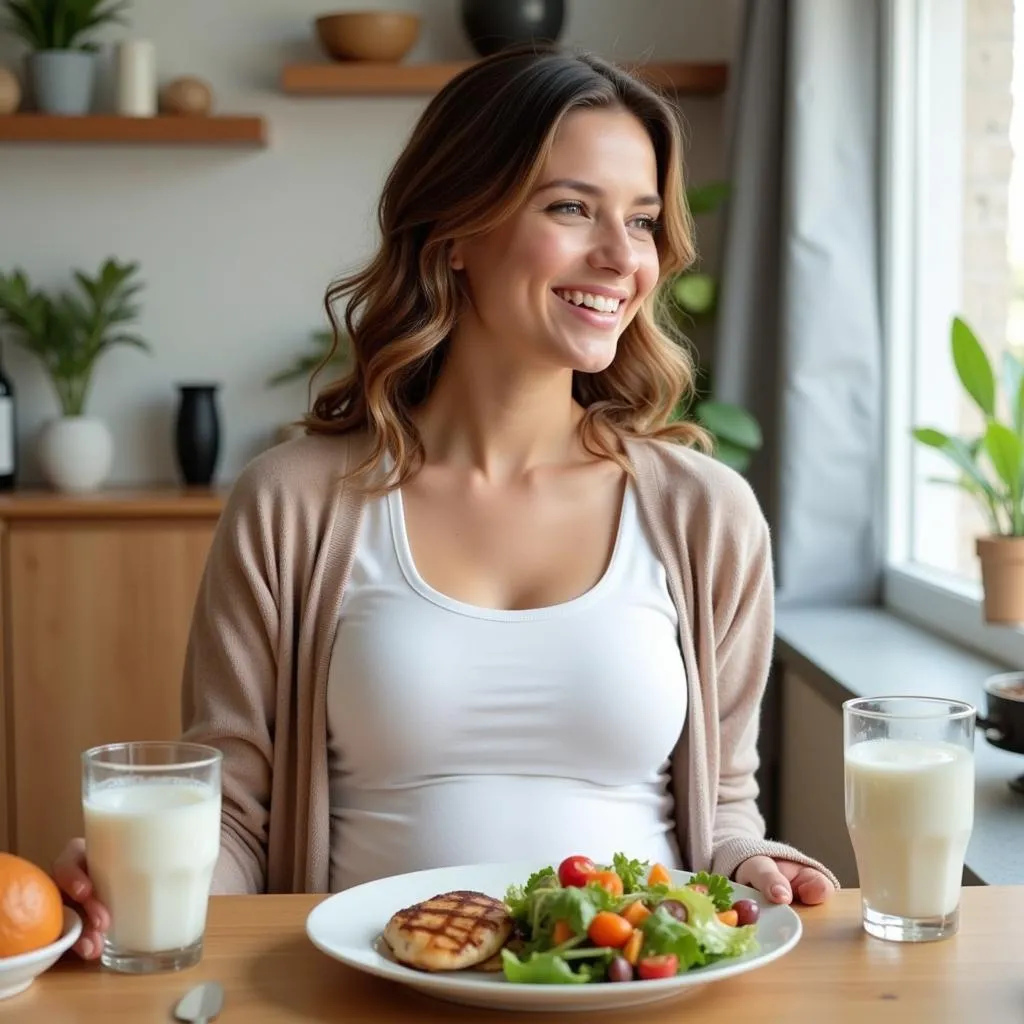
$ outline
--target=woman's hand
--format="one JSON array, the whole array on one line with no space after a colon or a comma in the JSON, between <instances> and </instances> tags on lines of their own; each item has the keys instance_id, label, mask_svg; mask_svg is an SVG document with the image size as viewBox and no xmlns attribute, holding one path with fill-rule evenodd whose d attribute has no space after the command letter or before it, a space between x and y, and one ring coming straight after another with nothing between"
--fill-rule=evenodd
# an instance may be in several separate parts
<instances>
[{"instance_id":1,"label":"woman's hand","mask_svg":"<svg viewBox=\"0 0 1024 1024\"><path fill-rule=\"evenodd\" d=\"M828 877L818 870L790 860L772 858L760 855L752 857L741 863L735 874L735 880L739 883L756 889L774 903L788 904L794 900L810 905L823 903L835 889Z\"/></svg>"},{"instance_id":2,"label":"woman's hand","mask_svg":"<svg viewBox=\"0 0 1024 1024\"><path fill-rule=\"evenodd\" d=\"M73 949L86 960L98 958L102 950L103 936L110 926L110 916L108 910L97 900L87 868L84 839L77 838L72 840L58 857L53 866L53 876L58 886L74 905L82 918L83 926L82 932Z\"/></svg>"}]
</instances>

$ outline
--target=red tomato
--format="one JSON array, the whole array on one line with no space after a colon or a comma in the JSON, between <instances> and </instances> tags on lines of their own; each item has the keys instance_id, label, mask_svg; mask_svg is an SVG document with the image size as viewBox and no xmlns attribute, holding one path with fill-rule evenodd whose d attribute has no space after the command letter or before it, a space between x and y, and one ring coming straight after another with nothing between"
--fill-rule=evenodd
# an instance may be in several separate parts
<instances>
[{"instance_id":1,"label":"red tomato","mask_svg":"<svg viewBox=\"0 0 1024 1024\"><path fill-rule=\"evenodd\" d=\"M564 887L585 887L591 874L596 871L596 866L592 860L583 856L571 856L562 861L558 869L558 877L560 884Z\"/></svg>"},{"instance_id":2,"label":"red tomato","mask_svg":"<svg viewBox=\"0 0 1024 1024\"><path fill-rule=\"evenodd\" d=\"M642 958L637 965L637 972L641 980L654 980L674 977L678 972L678 957L674 954L664 954Z\"/></svg>"}]
</instances>

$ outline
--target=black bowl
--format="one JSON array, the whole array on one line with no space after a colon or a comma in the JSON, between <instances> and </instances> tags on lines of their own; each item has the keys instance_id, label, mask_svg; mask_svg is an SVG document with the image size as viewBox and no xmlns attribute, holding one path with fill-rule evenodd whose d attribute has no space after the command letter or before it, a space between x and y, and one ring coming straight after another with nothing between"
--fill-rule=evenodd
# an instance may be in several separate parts
<instances>
[{"instance_id":1,"label":"black bowl","mask_svg":"<svg viewBox=\"0 0 1024 1024\"><path fill-rule=\"evenodd\" d=\"M1006 672L989 677L984 684L986 696L986 715L977 719L976 726L983 731L987 741L994 746L1013 753L1024 754L1024 672ZM1024 794L1024 775L1010 782L1011 789Z\"/></svg>"}]
</instances>

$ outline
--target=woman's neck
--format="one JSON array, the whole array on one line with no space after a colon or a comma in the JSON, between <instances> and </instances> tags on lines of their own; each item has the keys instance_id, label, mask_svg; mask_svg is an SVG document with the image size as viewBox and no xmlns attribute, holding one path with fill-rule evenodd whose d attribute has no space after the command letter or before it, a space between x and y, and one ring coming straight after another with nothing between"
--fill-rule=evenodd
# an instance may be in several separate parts
<instances>
[{"instance_id":1,"label":"woman's neck","mask_svg":"<svg viewBox=\"0 0 1024 1024\"><path fill-rule=\"evenodd\" d=\"M585 455L579 441L578 426L584 412L572 397L572 371L563 369L500 366L484 348L487 339L480 339L473 345L452 345L433 391L414 416L426 450L427 463L449 463L474 471L495 482L520 477L541 466L578 460Z\"/></svg>"}]
</instances>

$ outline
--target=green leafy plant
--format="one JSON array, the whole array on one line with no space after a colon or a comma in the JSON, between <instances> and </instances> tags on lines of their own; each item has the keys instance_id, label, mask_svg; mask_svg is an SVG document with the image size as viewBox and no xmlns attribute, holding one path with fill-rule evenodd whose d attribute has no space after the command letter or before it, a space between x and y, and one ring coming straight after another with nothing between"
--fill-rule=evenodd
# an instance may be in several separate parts
<instances>
[{"instance_id":1,"label":"green leafy plant","mask_svg":"<svg viewBox=\"0 0 1024 1024\"><path fill-rule=\"evenodd\" d=\"M22 39L33 50L97 50L96 44L87 37L107 24L125 23L124 13L129 6L129 0L3 0L7 15L0 27Z\"/></svg>"},{"instance_id":2,"label":"green leafy plant","mask_svg":"<svg viewBox=\"0 0 1024 1024\"><path fill-rule=\"evenodd\" d=\"M676 419L688 419L697 422L713 437L715 458L739 472L746 472L754 455L763 445L763 435L757 419L740 405L714 399L710 373L707 367L698 364L696 393L689 399L681 401L676 411ZM712 317L716 309L718 292L716 279L696 265L680 273L667 283L668 299L665 307L676 328L684 329L691 322ZM694 218L716 211L731 193L727 182L713 182L705 185L688 187L687 201Z\"/></svg>"},{"instance_id":3,"label":"green leafy plant","mask_svg":"<svg viewBox=\"0 0 1024 1024\"><path fill-rule=\"evenodd\" d=\"M53 384L63 416L79 416L83 414L96 366L100 358L114 346L127 345L147 352L151 349L145 341L125 328L137 318L139 310L133 299L143 285L134 281L139 264L108 259L101 266L95 278L74 270L78 290L63 290L54 296L33 288L22 269L8 275L0 274L0 327L9 327L16 342L39 359Z\"/></svg>"},{"instance_id":4,"label":"green leafy plant","mask_svg":"<svg viewBox=\"0 0 1024 1024\"><path fill-rule=\"evenodd\" d=\"M340 338L337 350L332 355L333 333L329 330L318 330L310 334L310 348L295 357L286 367L269 378L267 382L267 387L275 387L300 379L308 381L323 369L334 367L341 371L347 367L349 350L345 336Z\"/></svg>"},{"instance_id":5,"label":"green leafy plant","mask_svg":"<svg viewBox=\"0 0 1024 1024\"><path fill-rule=\"evenodd\" d=\"M928 426L912 429L913 437L923 445L938 450L950 460L959 473L955 479L936 479L932 482L959 487L973 498L982 510L993 535L1024 537L1024 363L1012 352L1003 352L1000 381L1009 418L1004 423L999 416L997 379L991 361L973 331L962 318L953 317L950 338L953 361L961 386L983 416L983 428L977 436L961 437Z\"/></svg>"}]
</instances>

